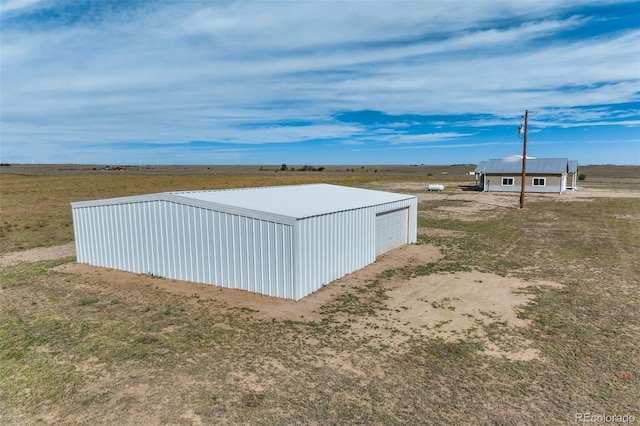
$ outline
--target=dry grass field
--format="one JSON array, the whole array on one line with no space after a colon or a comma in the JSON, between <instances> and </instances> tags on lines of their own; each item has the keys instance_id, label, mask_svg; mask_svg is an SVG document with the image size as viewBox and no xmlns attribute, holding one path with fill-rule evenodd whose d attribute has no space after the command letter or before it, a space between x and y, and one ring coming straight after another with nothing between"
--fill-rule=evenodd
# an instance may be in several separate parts
<instances>
[{"instance_id":1,"label":"dry grass field","mask_svg":"<svg viewBox=\"0 0 640 426\"><path fill-rule=\"evenodd\" d=\"M576 413L632 415L640 422L640 167L584 166L583 190L559 195L528 195L525 210L516 209L518 195L471 192L473 166L330 166L322 172L275 172L276 167L149 167L112 171L74 166L9 166L0 172L0 424L560 424L575 423ZM297 303L213 287L74 264L70 202L162 191L273 185L324 182L416 194L419 198L419 244L396 249L369 266L329 285ZM444 193L425 193L427 183L445 183Z\"/></svg>"}]
</instances>

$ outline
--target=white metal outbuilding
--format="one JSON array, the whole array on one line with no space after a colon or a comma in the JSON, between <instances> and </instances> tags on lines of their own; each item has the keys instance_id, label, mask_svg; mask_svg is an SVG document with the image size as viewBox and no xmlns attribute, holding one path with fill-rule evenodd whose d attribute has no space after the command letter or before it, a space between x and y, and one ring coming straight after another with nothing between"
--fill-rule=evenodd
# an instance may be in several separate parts
<instances>
[{"instance_id":1,"label":"white metal outbuilding","mask_svg":"<svg viewBox=\"0 0 640 426\"><path fill-rule=\"evenodd\" d=\"M374 262L377 256L401 245L416 242L417 230L417 197L408 195L325 184L314 184L227 190L171 192L71 203L78 262L128 271L251 291L267 295L298 300L336 279Z\"/></svg>"}]
</instances>

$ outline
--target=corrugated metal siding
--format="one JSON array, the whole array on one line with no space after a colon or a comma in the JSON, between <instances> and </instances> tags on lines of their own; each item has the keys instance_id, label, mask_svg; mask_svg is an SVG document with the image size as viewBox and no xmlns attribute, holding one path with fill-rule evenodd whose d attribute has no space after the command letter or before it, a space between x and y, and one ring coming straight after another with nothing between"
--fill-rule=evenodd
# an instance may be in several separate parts
<instances>
[{"instance_id":1,"label":"corrugated metal siding","mask_svg":"<svg viewBox=\"0 0 640 426\"><path fill-rule=\"evenodd\" d=\"M258 218L238 213L238 209L230 205L228 211L219 211L216 206L207 207L206 202L197 200L192 204L183 203L184 198L170 194L157 194L155 200L152 196L130 197L110 200L72 203L76 248L78 262L128 271L247 290L267 295L294 299L298 300L337 279L375 261L375 218L377 213L409 207L409 243L417 240L417 198L392 194L391 199L401 197L405 199L370 206L309 217L297 220L258 212Z\"/></svg>"},{"instance_id":2,"label":"corrugated metal siding","mask_svg":"<svg viewBox=\"0 0 640 426\"><path fill-rule=\"evenodd\" d=\"M409 226L408 233L409 243L415 243L417 239L417 198L410 199L326 215L317 216L299 220L295 230L295 264L296 301L333 281L374 262L376 258L376 234L375 225L376 213L409 207Z\"/></svg>"},{"instance_id":3,"label":"corrugated metal siding","mask_svg":"<svg viewBox=\"0 0 640 426\"><path fill-rule=\"evenodd\" d=\"M247 290L278 297L295 298L293 288L292 226L164 201L145 202L93 207L73 208L73 214L77 256L78 262L139 273L147 273L169 278L218 285L223 287Z\"/></svg>"},{"instance_id":4,"label":"corrugated metal siding","mask_svg":"<svg viewBox=\"0 0 640 426\"><path fill-rule=\"evenodd\" d=\"M298 221L296 232L296 260L295 264L296 300L301 298L317 290L323 286L347 274L363 267L375 260L373 233L374 228L372 208L366 208L312 217Z\"/></svg>"}]
</instances>

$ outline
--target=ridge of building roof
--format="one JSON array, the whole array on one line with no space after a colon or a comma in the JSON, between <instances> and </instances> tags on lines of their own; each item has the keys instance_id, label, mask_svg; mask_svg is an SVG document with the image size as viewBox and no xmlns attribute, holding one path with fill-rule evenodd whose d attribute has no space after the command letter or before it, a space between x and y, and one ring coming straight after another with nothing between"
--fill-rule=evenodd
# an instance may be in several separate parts
<instances>
[{"instance_id":1,"label":"ridge of building roof","mask_svg":"<svg viewBox=\"0 0 640 426\"><path fill-rule=\"evenodd\" d=\"M566 158L528 158L526 162L526 171L531 174L542 173L567 173L569 166L569 160ZM483 170L479 171L486 173L522 173L522 157L518 158L500 159L490 159L484 166Z\"/></svg>"},{"instance_id":2,"label":"ridge of building roof","mask_svg":"<svg viewBox=\"0 0 640 426\"><path fill-rule=\"evenodd\" d=\"M171 192L170 194L190 199L255 211L298 219L341 211L349 210L400 201L415 197L410 195L321 183L315 184L262 187L201 191L191 191Z\"/></svg>"},{"instance_id":3,"label":"ridge of building roof","mask_svg":"<svg viewBox=\"0 0 640 426\"><path fill-rule=\"evenodd\" d=\"M77 208L154 201L168 201L205 208L220 209L236 214L247 214L254 212L267 219L287 219L292 220L390 203L415 198L415 196L390 192L321 183L322 184L311 184L244 188L189 191L174 191L98 200L71 202L72 208Z\"/></svg>"}]
</instances>

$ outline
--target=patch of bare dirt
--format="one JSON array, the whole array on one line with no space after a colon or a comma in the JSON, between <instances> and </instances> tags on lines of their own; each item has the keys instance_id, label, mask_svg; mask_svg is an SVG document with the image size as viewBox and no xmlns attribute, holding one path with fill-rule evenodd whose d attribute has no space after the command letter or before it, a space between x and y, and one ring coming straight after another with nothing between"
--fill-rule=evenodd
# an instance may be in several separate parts
<instances>
[{"instance_id":1,"label":"patch of bare dirt","mask_svg":"<svg viewBox=\"0 0 640 426\"><path fill-rule=\"evenodd\" d=\"M453 341L470 339L482 342L486 354L520 360L529 360L539 357L539 351L529 347L531 343L510 332L512 328L528 326L528 321L518 317L519 308L532 300L533 296L524 290L531 286L547 286L560 287L554 282L524 282L518 279L477 272L425 276L415 278L397 285L388 292L387 311L380 312L377 316L365 317L352 326L356 333L363 336L376 335L385 339L389 342L399 345L405 342L411 337L417 335ZM495 328L498 324L500 329L499 335L489 336L486 331L488 326Z\"/></svg>"},{"instance_id":2,"label":"patch of bare dirt","mask_svg":"<svg viewBox=\"0 0 640 426\"><path fill-rule=\"evenodd\" d=\"M525 291L530 286L559 286L549 282L525 282L518 279L477 272L424 276L407 280L401 277L385 278L384 285L387 290L386 310L379 311L376 316L360 317L349 321L353 332L362 337L374 336L384 343L399 346L416 335L453 341L461 339L482 342L485 354L517 360L529 360L539 358L539 350L530 347L531 343L517 336L512 329L527 326L528 322L518 317L518 309L532 300L532 295ZM139 286L157 287L174 294L218 301L230 307L248 308L256 311L255 316L269 320L317 321L323 319L318 309L353 288L378 278L382 272L410 265L433 263L441 258L440 250L430 245L411 245L399 248L383 255L374 263L337 280L299 301L287 300L254 293L183 281L164 279L75 263L61 265L56 268L60 272L78 274L100 280L106 285L105 291L124 291L132 297ZM498 336L489 336L486 330L497 326L501 330ZM358 374L357 368L353 367L353 372Z\"/></svg>"},{"instance_id":3,"label":"patch of bare dirt","mask_svg":"<svg viewBox=\"0 0 640 426\"><path fill-rule=\"evenodd\" d=\"M467 202L470 208L482 210L497 208L515 208L518 201L518 194L503 194L476 191L466 192L460 190L453 193L439 192L428 192L417 194L418 202L435 200L436 201L458 201Z\"/></svg>"},{"instance_id":4,"label":"patch of bare dirt","mask_svg":"<svg viewBox=\"0 0 640 426\"><path fill-rule=\"evenodd\" d=\"M57 246L36 248L22 251L8 253L0 256L0 267L4 267L18 264L24 262L34 262L48 260L52 260L75 256L75 244L74 242Z\"/></svg>"},{"instance_id":5,"label":"patch of bare dirt","mask_svg":"<svg viewBox=\"0 0 640 426\"><path fill-rule=\"evenodd\" d=\"M278 298L240 290L230 289L209 285L150 276L77 263L68 263L54 268L59 272L75 274L99 279L112 289L118 291L129 291L137 286L150 286L157 287L174 294L201 299L215 300L226 304L231 307L248 308L257 311L256 315L264 319L307 321L321 320L322 316L316 311L322 306L348 290L352 286L361 284L374 279L384 271L406 265L431 263L441 259L441 254L436 247L429 245L406 245L398 248L379 257L374 263L334 281L299 301Z\"/></svg>"},{"instance_id":6,"label":"patch of bare dirt","mask_svg":"<svg viewBox=\"0 0 640 426\"><path fill-rule=\"evenodd\" d=\"M445 193L429 192L418 194L418 201L426 203L427 208L426 212L419 212L431 218L452 219L463 221L477 221L484 220L486 215L484 213L491 211L517 208L518 198L515 194L502 194L475 192L464 192L460 191L452 194ZM430 207L429 203L433 203Z\"/></svg>"},{"instance_id":7,"label":"patch of bare dirt","mask_svg":"<svg viewBox=\"0 0 640 426\"><path fill-rule=\"evenodd\" d=\"M559 201L571 201L576 199L593 198L640 198L640 191L628 190L614 190L608 189L586 188L579 187L575 190L570 190L566 191L560 195L556 195Z\"/></svg>"},{"instance_id":8,"label":"patch of bare dirt","mask_svg":"<svg viewBox=\"0 0 640 426\"><path fill-rule=\"evenodd\" d=\"M384 285L388 290L387 310L381 311L374 317L363 317L350 322L353 332L361 336L377 336L386 344L400 345L415 335L451 340L466 339L482 342L486 354L520 360L536 359L540 353L526 341L518 338L508 329L527 326L527 322L517 317L518 307L531 301L531 295L522 290L533 285L557 285L545 282L529 282L476 272L418 277L407 281L400 277L387 278ZM353 288L378 278L382 272L406 266L437 262L441 257L439 250L432 245L410 245L398 248L378 258L376 262L335 281L297 302L248 292L189 282L161 278L75 263L62 264L55 269L59 272L77 274L103 282L107 292L126 292L129 297L134 297L146 286L162 289L171 293L198 299L216 300L230 307L248 308L256 311L258 317L269 320L317 321L323 319L318 309ZM22 259L40 259L38 255L53 259L56 252L61 257L67 257L73 245L66 245L59 250L43 251L38 248ZM486 328L497 324L505 329L497 341L486 334ZM427 234L451 236L448 230L425 230Z\"/></svg>"},{"instance_id":9,"label":"patch of bare dirt","mask_svg":"<svg viewBox=\"0 0 640 426\"><path fill-rule=\"evenodd\" d=\"M448 229L436 228L418 228L418 235L422 235L427 237L436 238L460 238L465 236L467 234L463 231L453 230Z\"/></svg>"},{"instance_id":10,"label":"patch of bare dirt","mask_svg":"<svg viewBox=\"0 0 640 426\"><path fill-rule=\"evenodd\" d=\"M495 193L457 190L453 193L443 192L426 192L417 194L419 202L427 202L427 211L421 213L431 218L452 219L463 221L476 221L486 219L483 213L504 209L512 209L519 208L519 193ZM559 194L526 194L527 199L537 199L554 200L560 202L587 202L599 198L640 198L640 192L627 190L623 191L594 189L569 190ZM429 201L438 201L433 207L429 207Z\"/></svg>"}]
</instances>

